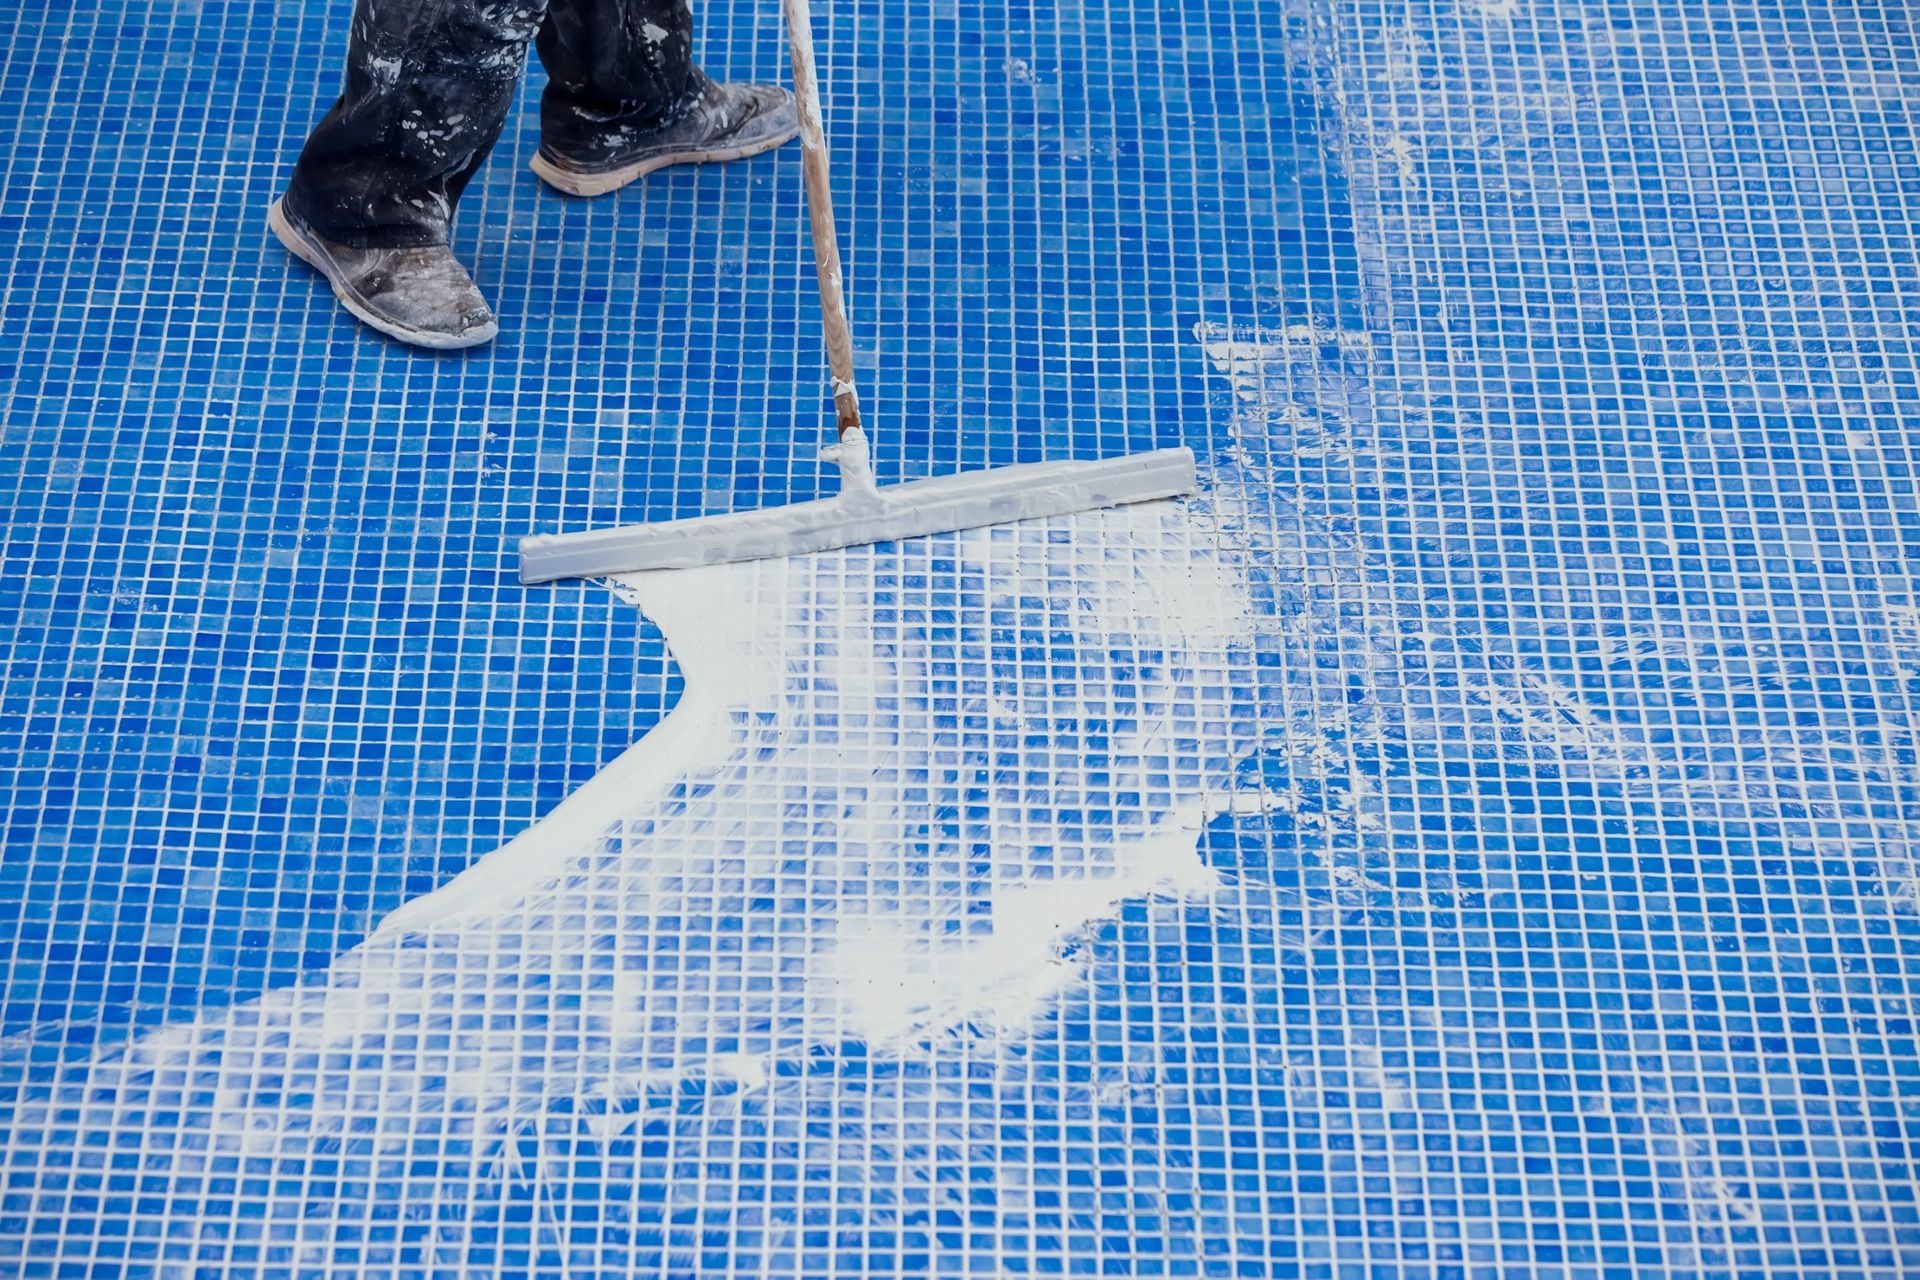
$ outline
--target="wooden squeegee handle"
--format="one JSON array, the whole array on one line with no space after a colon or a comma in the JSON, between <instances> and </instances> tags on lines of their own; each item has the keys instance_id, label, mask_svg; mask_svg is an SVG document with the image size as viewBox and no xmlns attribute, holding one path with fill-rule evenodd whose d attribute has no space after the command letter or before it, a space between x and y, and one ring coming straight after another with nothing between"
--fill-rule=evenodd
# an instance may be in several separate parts
<instances>
[{"instance_id":1,"label":"wooden squeegee handle","mask_svg":"<svg viewBox=\"0 0 1920 1280\"><path fill-rule=\"evenodd\" d=\"M782 0L791 58L803 154L803 169L824 327L840 436L861 427L859 406L854 384L852 342L845 310L841 265L829 185L829 168L818 88L808 0Z\"/></svg>"}]
</instances>

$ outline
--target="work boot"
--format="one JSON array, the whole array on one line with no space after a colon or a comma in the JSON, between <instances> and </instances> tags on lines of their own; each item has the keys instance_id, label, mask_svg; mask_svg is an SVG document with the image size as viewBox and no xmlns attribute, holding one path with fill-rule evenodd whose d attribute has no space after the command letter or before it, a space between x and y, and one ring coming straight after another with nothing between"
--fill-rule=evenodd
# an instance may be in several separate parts
<instances>
[{"instance_id":1,"label":"work boot","mask_svg":"<svg viewBox=\"0 0 1920 1280\"><path fill-rule=\"evenodd\" d=\"M792 94L781 87L759 84L720 84L701 75L702 89L663 126L643 132L616 125L594 145L592 155L561 155L544 141L530 167L546 183L565 193L585 197L607 194L660 168L677 163L732 160L760 154L790 141L798 131L797 111Z\"/></svg>"},{"instance_id":2,"label":"work boot","mask_svg":"<svg viewBox=\"0 0 1920 1280\"><path fill-rule=\"evenodd\" d=\"M326 276L342 306L366 325L406 343L434 349L468 348L488 342L499 332L496 317L466 270L445 245L398 248L355 248L330 241L287 211L279 199L269 208L269 226L288 250Z\"/></svg>"}]
</instances>

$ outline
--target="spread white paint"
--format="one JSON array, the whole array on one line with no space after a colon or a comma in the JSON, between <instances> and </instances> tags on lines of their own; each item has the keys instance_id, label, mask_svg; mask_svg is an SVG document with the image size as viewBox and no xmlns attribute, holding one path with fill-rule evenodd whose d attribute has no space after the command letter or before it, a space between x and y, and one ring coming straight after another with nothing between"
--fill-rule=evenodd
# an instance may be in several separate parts
<instances>
[{"instance_id":1,"label":"spread white paint","mask_svg":"<svg viewBox=\"0 0 1920 1280\"><path fill-rule=\"evenodd\" d=\"M1213 484L1214 504L1157 504L871 549L629 577L614 586L660 626L687 681L674 713L538 826L438 892L400 909L370 939L308 982L107 1051L12 1119L20 1147L90 1149L97 1135L185 1203L235 1168L310 1185L300 1219L261 1228L322 1258L401 1186L437 1203L479 1204L510 1194L580 1195L584 1168L676 1197L679 1183L635 1154L644 1140L693 1168L744 1114L841 1180L925 1180L967 1123L972 1064L991 1064L1011 1098L1053 1024L1128 993L1093 988L1095 941L1120 918L1179 929L1185 911L1268 922L1287 951L1313 955L1328 932L1374 905L1430 907L1426 888L1369 872L1391 816L1378 786L1355 763L1368 739L1457 748L1461 724L1392 725L1393 700L1371 697L1404 651L1424 672L1444 668L1487 713L1473 732L1552 748L1561 777L1597 776L1682 812L1737 810L1740 779L1710 779L1536 675L1493 675L1425 626L1430 606L1271 498L1228 482ZM1261 1060L1298 1106L1363 1129L1413 1096L1402 1072L1362 1046L1349 1072L1312 1060ZM1292 826L1282 847L1325 886L1286 917L1277 887L1211 867L1196 844L1205 829L1248 808ZM998 1204L1022 1202L1021 1162L985 1161ZM1126 1100L1132 1077L1095 1075L1065 1102ZM169 1241L198 1248L205 1219L183 1210L156 1222ZM1435 1034L1456 1062L1476 1063L1477 1044L1459 1028ZM858 1063L868 1053L910 1081L889 1094ZM338 1187L324 1171L351 1159L367 1182ZM1489 868L1486 902L1521 893ZM1325 1101L1360 1082L1378 1103ZM866 1144L851 1156L838 1146L841 1121ZM1286 776L1245 775L1262 754ZM448 1223L441 1239L457 1254L465 1227Z\"/></svg>"},{"instance_id":2,"label":"spread white paint","mask_svg":"<svg viewBox=\"0 0 1920 1280\"><path fill-rule=\"evenodd\" d=\"M477 1161L510 1161L513 1133L560 1103L615 1131L690 1081L767 1088L818 1049L853 1040L911 1061L944 1060L923 1046L945 1037L1031 1037L1084 980L1084 937L1129 904L1159 898L1198 904L1232 891L1195 850L1203 828L1243 805L1290 816L1306 857L1320 828L1339 828L1363 847L1382 830L1383 800L1351 763L1353 742L1389 733L1382 706L1356 698L1406 644L1425 667L1449 661L1441 636L1418 634L1419 600L1364 596L1373 576L1344 550L1255 495L1216 481L1216 504L1153 504L866 550L631 576L613 586L659 625L686 679L674 712L541 823L437 892L400 908L367 940L308 983L168 1029L96 1060L14 1129L127 1131L128 1111L176 1118L138 1128L143 1150L181 1177L222 1151L297 1159L323 1141L370 1133L402 1154L423 1132L460 1131ZM1566 777L1582 769L1698 804L1713 786L1625 730L1569 713L1564 691L1458 669L1503 730L1555 745ZM1358 904L1394 896L1358 864L1327 865L1331 897L1305 913L1299 950ZM1260 749L1276 749L1310 792L1237 779L1237 767ZM1331 567L1362 607L1325 603L1296 590ZM1235 540L1247 524L1280 532L1251 554Z\"/></svg>"},{"instance_id":3,"label":"spread white paint","mask_svg":"<svg viewBox=\"0 0 1920 1280\"><path fill-rule=\"evenodd\" d=\"M305 1160L344 1142L399 1160L430 1134L458 1134L463 1156L438 1176L520 1176L520 1129L562 1105L602 1138L629 1130L646 1107L686 1086L764 1089L817 1050L850 1041L931 1064L937 1039L1032 1035L1084 976L1080 939L1131 901L1205 898L1217 883L1195 850L1209 815L1229 806L1233 764L1255 746L1244 659L1256 624L1243 568L1203 509L1155 504L874 549L634 576L613 585L660 626L686 680L673 713L544 821L437 892L405 906L313 981L167 1029L97 1059L18 1122L16 1132L113 1130L174 1177L201 1177L221 1159Z\"/></svg>"},{"instance_id":4,"label":"spread white paint","mask_svg":"<svg viewBox=\"0 0 1920 1280\"><path fill-rule=\"evenodd\" d=\"M903 602L897 554L868 552L624 576L613 586L661 627L687 688L671 716L534 828L436 893L402 906L378 928L376 942L417 930L487 927L490 913L565 911L571 895L603 901L609 874L622 909L661 909L728 872L775 877L796 851L892 889L838 900L829 942L809 963L809 997L822 1034L893 1044L976 1020L1016 1028L1073 979L1056 950L1061 938L1134 896L1204 892L1211 879L1193 849L1246 731L1229 723L1225 683L1252 627L1244 581L1220 555L1211 523L1162 504L956 538L941 553L982 591L965 617L937 582L917 586ZM1126 734L1110 750L1075 750L1043 738L1001 753L1010 774L1042 773L1049 806L1112 803L1106 792L1147 797L1144 807L1094 831L1034 817L1029 795L997 797L973 828L943 850L917 834L926 812L997 790L985 754L1042 724L1118 710L1128 702L1101 674L1134 681L1142 667L1091 656L1121 646L1156 664ZM1039 617L1065 619L1075 643L1074 694L986 670L993 626L1033 626ZM973 692L940 707L946 641L972 643L984 655ZM837 798L818 826L781 817L821 796ZM951 928L972 910L972 928Z\"/></svg>"}]
</instances>

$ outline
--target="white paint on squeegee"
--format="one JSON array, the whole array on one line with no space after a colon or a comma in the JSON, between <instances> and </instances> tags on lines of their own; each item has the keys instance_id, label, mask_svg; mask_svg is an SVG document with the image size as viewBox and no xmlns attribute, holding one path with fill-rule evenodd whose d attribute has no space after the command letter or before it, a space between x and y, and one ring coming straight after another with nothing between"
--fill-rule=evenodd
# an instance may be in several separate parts
<instances>
[{"instance_id":1,"label":"white paint on squeegee","mask_svg":"<svg viewBox=\"0 0 1920 1280\"><path fill-rule=\"evenodd\" d=\"M1198 487L1194 454L1184 447L1088 461L1056 460L969 471L875 488L864 433L855 427L823 453L840 467L844 489L839 497L728 514L555 535L534 535L520 540L520 577L527 583L641 571L796 557L839 548L889 543L932 535L1091 511L1192 493Z\"/></svg>"}]
</instances>

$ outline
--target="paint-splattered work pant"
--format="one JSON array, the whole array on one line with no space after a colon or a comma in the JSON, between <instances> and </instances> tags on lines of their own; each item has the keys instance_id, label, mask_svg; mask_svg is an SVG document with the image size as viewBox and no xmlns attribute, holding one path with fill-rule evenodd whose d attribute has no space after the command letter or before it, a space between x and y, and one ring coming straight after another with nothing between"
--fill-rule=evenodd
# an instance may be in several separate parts
<instances>
[{"instance_id":1,"label":"paint-splattered work pant","mask_svg":"<svg viewBox=\"0 0 1920 1280\"><path fill-rule=\"evenodd\" d=\"M699 92L703 80L691 59L691 11L687 0L357 0L351 32L344 92L315 129L300 157L286 195L288 210L329 239L356 247L405 247L445 243L456 202L499 136L522 69L527 43L534 40L550 80L541 105L543 146L564 158L595 162L610 138L659 125Z\"/></svg>"}]
</instances>

